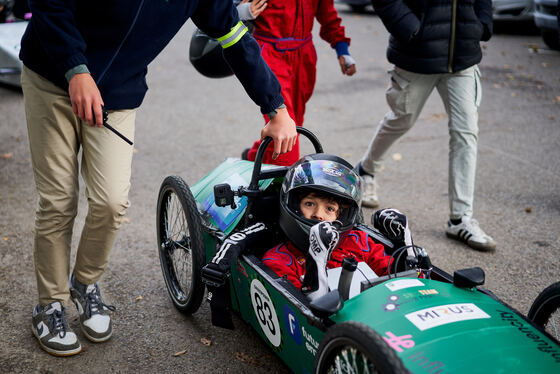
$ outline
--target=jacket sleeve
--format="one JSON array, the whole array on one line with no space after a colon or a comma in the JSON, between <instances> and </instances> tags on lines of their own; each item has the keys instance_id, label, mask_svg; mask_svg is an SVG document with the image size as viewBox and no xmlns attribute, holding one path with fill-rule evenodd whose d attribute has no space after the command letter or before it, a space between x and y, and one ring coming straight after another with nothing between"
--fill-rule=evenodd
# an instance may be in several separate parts
<instances>
[{"instance_id":1,"label":"jacket sleeve","mask_svg":"<svg viewBox=\"0 0 560 374\"><path fill-rule=\"evenodd\" d=\"M491 37L493 33L493 26L492 5L491 0L476 0L475 5L475 12L479 20L482 24L484 28L483 34L481 38L482 41L488 41Z\"/></svg>"},{"instance_id":2,"label":"jacket sleeve","mask_svg":"<svg viewBox=\"0 0 560 374\"><path fill-rule=\"evenodd\" d=\"M85 56L86 44L77 27L74 15L69 1L61 0L30 0L29 3L30 10L33 15L33 20L31 24L41 43L62 75L72 68L79 65L83 64L87 65L87 60Z\"/></svg>"},{"instance_id":3,"label":"jacket sleeve","mask_svg":"<svg viewBox=\"0 0 560 374\"><path fill-rule=\"evenodd\" d=\"M350 38L346 37L345 32L345 28L341 24L342 21L334 7L333 0L320 0L318 6L316 17L321 26L320 29L320 37L326 41L334 48L335 44L339 42L345 42L350 44Z\"/></svg>"},{"instance_id":4,"label":"jacket sleeve","mask_svg":"<svg viewBox=\"0 0 560 374\"><path fill-rule=\"evenodd\" d=\"M373 5L376 12L381 19L387 30L396 38L405 42L411 40L415 33L417 33L421 24L418 18L403 0L372 0Z\"/></svg>"},{"instance_id":5,"label":"jacket sleeve","mask_svg":"<svg viewBox=\"0 0 560 374\"><path fill-rule=\"evenodd\" d=\"M257 43L249 33L245 32L239 39L226 46L222 45L224 57L250 97L261 109L261 113L268 113L284 103L280 90L280 85L277 79L261 56L260 49ZM218 39L231 33L240 22L238 13L232 1L214 0L202 1L191 18L197 27L211 37Z\"/></svg>"}]
</instances>

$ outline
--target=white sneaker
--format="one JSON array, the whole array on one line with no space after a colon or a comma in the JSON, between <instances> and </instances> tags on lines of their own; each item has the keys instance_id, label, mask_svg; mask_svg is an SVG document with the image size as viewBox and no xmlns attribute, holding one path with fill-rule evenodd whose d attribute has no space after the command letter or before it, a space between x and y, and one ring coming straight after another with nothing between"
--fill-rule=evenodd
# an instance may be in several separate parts
<instances>
[{"instance_id":1,"label":"white sneaker","mask_svg":"<svg viewBox=\"0 0 560 374\"><path fill-rule=\"evenodd\" d=\"M446 235L451 238L464 242L469 246L476 249L486 251L491 251L496 248L496 244L493 239L482 230L476 220L470 217L464 216L460 219L463 221L459 224L455 225L448 221L446 229Z\"/></svg>"},{"instance_id":2,"label":"white sneaker","mask_svg":"<svg viewBox=\"0 0 560 374\"><path fill-rule=\"evenodd\" d=\"M377 195L377 191L378 187L376 182L373 176L367 174L363 174L365 175L360 176L361 183L362 197L362 206L371 208L375 208L379 206L379 200Z\"/></svg>"},{"instance_id":3,"label":"white sneaker","mask_svg":"<svg viewBox=\"0 0 560 374\"><path fill-rule=\"evenodd\" d=\"M56 356L68 356L80 353L81 347L76 335L68 326L65 317L65 309L60 302L56 301L42 307L38 305L34 308L32 320L32 332L38 340L41 347L47 352Z\"/></svg>"},{"instance_id":4,"label":"white sneaker","mask_svg":"<svg viewBox=\"0 0 560 374\"><path fill-rule=\"evenodd\" d=\"M102 299L98 284L84 285L79 282L72 273L70 284L70 289L72 298L78 310L80 317L80 323L82 331L89 340L97 343L106 341L112 336L112 325L109 311L115 311L115 307L105 304Z\"/></svg>"}]
</instances>

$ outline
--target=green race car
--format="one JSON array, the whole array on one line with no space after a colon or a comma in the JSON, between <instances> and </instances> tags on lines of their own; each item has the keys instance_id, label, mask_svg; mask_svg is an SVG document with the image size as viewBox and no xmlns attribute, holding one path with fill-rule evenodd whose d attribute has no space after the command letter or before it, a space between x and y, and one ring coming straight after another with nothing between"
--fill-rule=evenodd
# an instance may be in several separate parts
<instances>
[{"instance_id":1,"label":"green race car","mask_svg":"<svg viewBox=\"0 0 560 374\"><path fill-rule=\"evenodd\" d=\"M312 302L286 279L278 276L260 260L267 249L248 246L232 265L227 279L229 300L225 300L232 310L251 326L292 371L298 373L485 373L560 373L560 345L557 340L485 289L478 287L484 283L484 273L481 268L461 269L451 275L431 264L424 249L417 247L407 253L396 248L394 253L406 255L405 267L393 274L380 277L370 277L359 272L349 273L352 280L349 289L337 281L336 274L328 294ZM157 231L160 261L168 292L176 308L187 315L198 311L205 294L205 285L202 280L202 268L217 252L226 238L255 223L262 222L273 228L277 225L279 210L279 189L288 168L261 164L262 156L270 140L264 140L254 162L229 158L191 188L180 177L170 176L164 180L159 193L157 208ZM391 247L391 242L371 227L360 223L356 226ZM317 153L322 153L321 143L307 129L297 129L311 140Z\"/></svg>"}]
</instances>

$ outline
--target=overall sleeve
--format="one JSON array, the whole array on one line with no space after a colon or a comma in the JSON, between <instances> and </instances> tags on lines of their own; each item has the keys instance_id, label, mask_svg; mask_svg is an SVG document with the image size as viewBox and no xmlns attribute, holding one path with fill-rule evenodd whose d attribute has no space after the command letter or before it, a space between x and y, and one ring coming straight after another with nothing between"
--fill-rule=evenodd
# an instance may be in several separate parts
<instances>
[{"instance_id":1,"label":"overall sleeve","mask_svg":"<svg viewBox=\"0 0 560 374\"><path fill-rule=\"evenodd\" d=\"M373 5L376 12L389 32L391 34L398 39L404 41L409 41L420 28L420 21L417 17L403 0L372 0Z\"/></svg>"},{"instance_id":2,"label":"overall sleeve","mask_svg":"<svg viewBox=\"0 0 560 374\"><path fill-rule=\"evenodd\" d=\"M32 26L44 49L49 52L49 56L57 67L62 75L72 68L82 64L87 65L87 60L85 56L86 44L77 27L71 4L69 0L30 0L29 5L33 18Z\"/></svg>"},{"instance_id":3,"label":"overall sleeve","mask_svg":"<svg viewBox=\"0 0 560 374\"><path fill-rule=\"evenodd\" d=\"M476 0L475 5L475 12L478 18L482 24L484 28L484 32L481 39L483 41L488 41L491 37L493 33L493 23L492 4L491 0Z\"/></svg>"},{"instance_id":4,"label":"overall sleeve","mask_svg":"<svg viewBox=\"0 0 560 374\"><path fill-rule=\"evenodd\" d=\"M224 57L250 97L261 109L262 114L268 113L284 103L280 90L280 85L277 79L261 56L259 45L247 31L246 27L240 22L238 13L232 1L216 0L201 1L191 19L200 29L211 37L219 40L222 46Z\"/></svg>"},{"instance_id":5,"label":"overall sleeve","mask_svg":"<svg viewBox=\"0 0 560 374\"><path fill-rule=\"evenodd\" d=\"M367 263L374 272L379 276L386 275L390 260L390 256L385 255L385 249L383 245L375 242L368 234L365 240L367 240L367 244L370 249L369 253L366 259Z\"/></svg>"},{"instance_id":6,"label":"overall sleeve","mask_svg":"<svg viewBox=\"0 0 560 374\"><path fill-rule=\"evenodd\" d=\"M326 41L334 48L335 44L339 42L345 42L350 44L350 38L346 37L345 32L345 28L341 24L342 21L334 7L333 0L319 0L316 17L321 26L320 27L320 37Z\"/></svg>"}]
</instances>

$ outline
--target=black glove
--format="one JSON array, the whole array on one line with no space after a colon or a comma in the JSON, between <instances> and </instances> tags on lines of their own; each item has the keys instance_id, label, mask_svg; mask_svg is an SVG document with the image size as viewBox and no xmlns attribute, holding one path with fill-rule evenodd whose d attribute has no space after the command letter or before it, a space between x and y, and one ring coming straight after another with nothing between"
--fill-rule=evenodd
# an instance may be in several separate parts
<instances>
[{"instance_id":1,"label":"black glove","mask_svg":"<svg viewBox=\"0 0 560 374\"><path fill-rule=\"evenodd\" d=\"M407 245L412 245L411 234L408 225L408 221L405 215L395 209L383 209L375 212L371 219L372 221L372 225L385 236L393 242L398 248Z\"/></svg>"}]
</instances>

